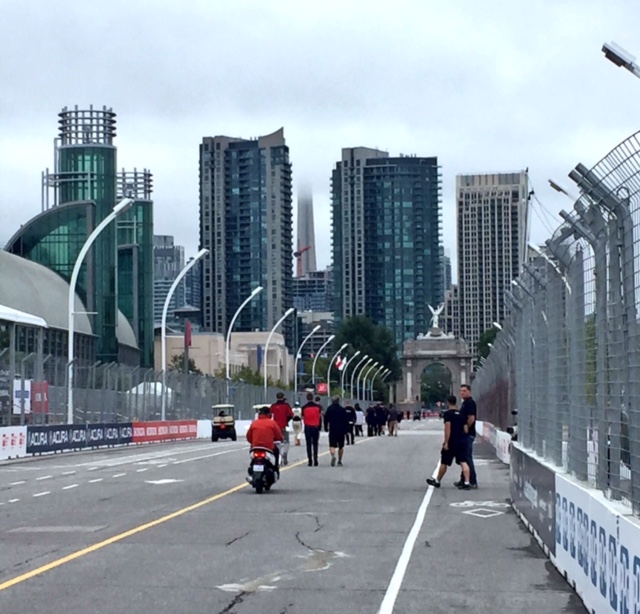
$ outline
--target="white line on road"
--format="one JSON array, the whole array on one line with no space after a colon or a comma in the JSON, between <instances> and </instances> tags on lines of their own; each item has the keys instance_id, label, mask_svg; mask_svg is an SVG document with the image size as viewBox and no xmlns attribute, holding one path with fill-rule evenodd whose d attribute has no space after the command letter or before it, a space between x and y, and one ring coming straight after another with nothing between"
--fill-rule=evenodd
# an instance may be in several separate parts
<instances>
[{"instance_id":1,"label":"white line on road","mask_svg":"<svg viewBox=\"0 0 640 614\"><path fill-rule=\"evenodd\" d=\"M8 503L15 503L19 501L21 499L17 498L15 498L10 500L9 499Z\"/></svg>"},{"instance_id":2,"label":"white line on road","mask_svg":"<svg viewBox=\"0 0 640 614\"><path fill-rule=\"evenodd\" d=\"M95 483L103 481L103 478L96 478L98 479L94 479L87 481L90 483Z\"/></svg>"},{"instance_id":3,"label":"white line on road","mask_svg":"<svg viewBox=\"0 0 640 614\"><path fill-rule=\"evenodd\" d=\"M167 466L167 464L162 464L158 465L158 468L163 468Z\"/></svg>"},{"instance_id":4,"label":"white line on road","mask_svg":"<svg viewBox=\"0 0 640 614\"><path fill-rule=\"evenodd\" d=\"M228 450L211 454L191 458L173 462L173 465L177 465L193 461L209 458L221 455L239 451L244 450L248 450L250 446L244 446L241 448L237 448L232 450Z\"/></svg>"},{"instance_id":5,"label":"white line on road","mask_svg":"<svg viewBox=\"0 0 640 614\"><path fill-rule=\"evenodd\" d=\"M427 509L434 491L434 487L429 486L417 513L416 518L404 544L403 549L379 610L377 614L393 614L394 606L406 572L417 539L425 519ZM440 463L438 463L432 475L435 476Z\"/></svg>"},{"instance_id":6,"label":"white line on road","mask_svg":"<svg viewBox=\"0 0 640 614\"><path fill-rule=\"evenodd\" d=\"M145 468L138 469L135 471L139 472L143 472L148 471L149 468L147 467Z\"/></svg>"},{"instance_id":7,"label":"white line on road","mask_svg":"<svg viewBox=\"0 0 640 614\"><path fill-rule=\"evenodd\" d=\"M113 478L117 478L122 477L126 475L126 473L117 473L119 474L115 474L111 477Z\"/></svg>"},{"instance_id":8,"label":"white line on road","mask_svg":"<svg viewBox=\"0 0 640 614\"><path fill-rule=\"evenodd\" d=\"M79 484L74 484L70 485L63 487L63 490L67 490L75 488L79 486Z\"/></svg>"},{"instance_id":9,"label":"white line on road","mask_svg":"<svg viewBox=\"0 0 640 614\"><path fill-rule=\"evenodd\" d=\"M36 478L36 481L40 481L50 479L54 476L51 475L45 475L47 476L43 476Z\"/></svg>"},{"instance_id":10,"label":"white line on road","mask_svg":"<svg viewBox=\"0 0 640 614\"><path fill-rule=\"evenodd\" d=\"M33 495L34 498L44 496L50 494L50 491L42 491L44 492L37 493Z\"/></svg>"},{"instance_id":11,"label":"white line on road","mask_svg":"<svg viewBox=\"0 0 640 614\"><path fill-rule=\"evenodd\" d=\"M62 475L72 475L76 473L76 471L65 471L67 472L63 472Z\"/></svg>"},{"instance_id":12,"label":"white line on road","mask_svg":"<svg viewBox=\"0 0 640 614\"><path fill-rule=\"evenodd\" d=\"M99 467L97 467L93 466L95 467L90 467L86 470L91 471L95 471L99 469Z\"/></svg>"},{"instance_id":13,"label":"white line on road","mask_svg":"<svg viewBox=\"0 0 640 614\"><path fill-rule=\"evenodd\" d=\"M10 483L9 486L15 486L23 484L27 483L26 482L25 480L20 480L22 481L18 481Z\"/></svg>"}]
</instances>

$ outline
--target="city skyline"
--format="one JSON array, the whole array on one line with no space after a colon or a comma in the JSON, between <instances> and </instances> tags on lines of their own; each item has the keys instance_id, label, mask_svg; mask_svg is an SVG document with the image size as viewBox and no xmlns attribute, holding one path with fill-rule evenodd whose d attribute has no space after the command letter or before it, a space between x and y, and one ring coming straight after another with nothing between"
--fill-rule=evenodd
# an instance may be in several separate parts
<instances>
[{"instance_id":1,"label":"city skyline","mask_svg":"<svg viewBox=\"0 0 640 614\"><path fill-rule=\"evenodd\" d=\"M294 3L280 3L286 10L251 2L236 8L185 7L168 3L160 13L144 2L121 4L114 48L96 48L88 31L81 28L65 44L57 34L71 21L107 18L112 12L99 5L88 8L63 0L55 7L41 6L38 20L28 19L26 6L16 3L6 5L0 31L10 61L0 66L0 78L9 85L4 95L0 156L0 229L0 241L8 240L25 213L34 216L40 209L40 171L50 165L49 120L59 107L107 104L118 111L120 165L131 169L143 160L153 171L156 233L173 234L192 256L198 245L198 181L192 150L203 134L223 132L250 138L284 125L295 161L293 193L304 182L313 187L317 244L329 243L330 206L328 174L341 148L367 144L400 153L437 152L443 175L443 239L455 242L455 176L459 174L504 172L529 166L530 182L549 215L533 200L531 240L541 243L558 221L557 212L569 203L546 185L549 177L570 188L565 172L579 159L589 166L635 130L635 101L640 92L637 81L605 60L599 50L605 40L615 40L638 55L633 24L640 15L640 7L604 7L596 1L540 2L528 8L527 23L513 29L520 15L511 2L491 2L492 11L476 6L433 6L420 2L405 2L395 13L368 6L366 23L354 18L362 15L358 1L340 6L343 26L337 25L329 5L309 9ZM211 35L226 46L250 31L260 52L249 61L245 50L216 63L209 62ZM171 33L175 26L190 39L187 48ZM328 250L318 251L318 269L329 264ZM585 83L600 84L588 97L584 95ZM135 66L150 66L141 80ZM280 67L276 78L270 77L273 61ZM33 70L46 61L50 71ZM546 37L532 35L543 29Z\"/></svg>"}]
</instances>

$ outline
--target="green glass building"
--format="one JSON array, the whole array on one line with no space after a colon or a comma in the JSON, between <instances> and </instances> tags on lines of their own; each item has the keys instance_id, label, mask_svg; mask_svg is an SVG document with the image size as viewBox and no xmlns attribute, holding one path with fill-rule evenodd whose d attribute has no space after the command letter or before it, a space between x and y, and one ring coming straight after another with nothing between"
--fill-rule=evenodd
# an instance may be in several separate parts
<instances>
[{"instance_id":1,"label":"green glass building","mask_svg":"<svg viewBox=\"0 0 640 614\"><path fill-rule=\"evenodd\" d=\"M124 362L153 367L153 205L151 199L151 175L148 171L116 174L117 149L114 145L116 114L109 108L81 110L77 107L71 109L64 108L59 114L59 132L55 148L54 171L43 173L43 212L22 226L5 248L12 253L37 262L53 270L68 281L81 248L90 233L111 211L119 199L130 193L136 202L132 208L103 230L89 252L81 269L77 290L87 308L96 340L96 358L104 363ZM119 346L116 332L119 309L126 317L134 331L141 356Z\"/></svg>"},{"instance_id":2,"label":"green glass building","mask_svg":"<svg viewBox=\"0 0 640 614\"><path fill-rule=\"evenodd\" d=\"M334 311L337 324L344 318L364 314L391 329L399 349L403 342L429 330L431 316L427 305L437 306L444 301L444 282L442 270L441 223L441 181L437 158L408 156L390 157L383 151L359 147L344 149L332 176L332 220L334 295Z\"/></svg>"}]
</instances>

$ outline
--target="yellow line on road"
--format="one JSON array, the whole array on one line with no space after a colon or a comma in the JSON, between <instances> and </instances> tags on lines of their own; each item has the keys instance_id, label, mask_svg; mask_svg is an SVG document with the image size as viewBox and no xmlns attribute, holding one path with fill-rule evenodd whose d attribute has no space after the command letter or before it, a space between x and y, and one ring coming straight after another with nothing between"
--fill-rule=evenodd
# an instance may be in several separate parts
<instances>
[{"instance_id":1,"label":"yellow line on road","mask_svg":"<svg viewBox=\"0 0 640 614\"><path fill-rule=\"evenodd\" d=\"M59 567L65 564L102 549L110 545L184 515L195 510L219 500L248 486L245 482L220 493L183 508L157 519L141 525L60 558L42 566L6 581L0 584L0 592ZM285 471L307 463L305 459L280 469ZM321 456L329 453L324 451Z\"/></svg>"}]
</instances>

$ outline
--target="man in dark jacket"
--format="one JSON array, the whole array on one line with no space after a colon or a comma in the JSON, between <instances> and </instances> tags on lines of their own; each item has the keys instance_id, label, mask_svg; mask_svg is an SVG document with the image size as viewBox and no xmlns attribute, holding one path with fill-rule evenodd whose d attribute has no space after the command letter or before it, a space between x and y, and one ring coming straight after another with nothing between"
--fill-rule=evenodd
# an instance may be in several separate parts
<instances>
[{"instance_id":1,"label":"man in dark jacket","mask_svg":"<svg viewBox=\"0 0 640 614\"><path fill-rule=\"evenodd\" d=\"M324 415L324 430L329 432L329 443L331 458L331 466L336 466L336 448L338 452L338 466L342 466L342 461L344 449L345 437L348 430L348 423L349 419L346 410L339 403L339 397L332 397L332 403L327 409Z\"/></svg>"},{"instance_id":2,"label":"man in dark jacket","mask_svg":"<svg viewBox=\"0 0 640 614\"><path fill-rule=\"evenodd\" d=\"M367 437L371 437L376 435L377 431L376 430L376 418L375 411L374 407L371 406L367 409L365 418L367 426Z\"/></svg>"},{"instance_id":3,"label":"man in dark jacket","mask_svg":"<svg viewBox=\"0 0 640 614\"><path fill-rule=\"evenodd\" d=\"M347 430L345 434L346 438L346 445L353 445L355 440L354 431L357 417L355 408L349 404L344 408L347 414L348 420L348 426Z\"/></svg>"},{"instance_id":4,"label":"man in dark jacket","mask_svg":"<svg viewBox=\"0 0 640 614\"><path fill-rule=\"evenodd\" d=\"M392 403L389 408L388 419L388 436L397 436L398 425L399 419L399 415L397 410Z\"/></svg>"}]
</instances>

